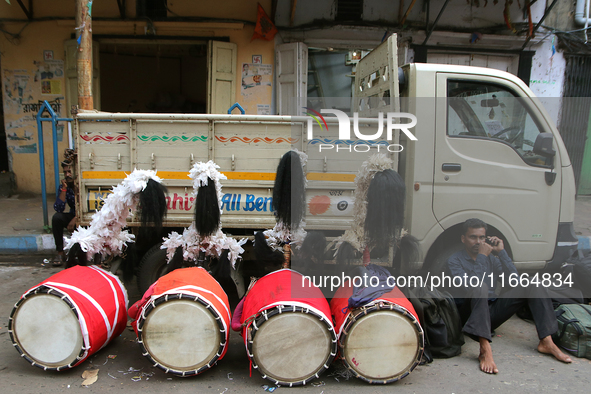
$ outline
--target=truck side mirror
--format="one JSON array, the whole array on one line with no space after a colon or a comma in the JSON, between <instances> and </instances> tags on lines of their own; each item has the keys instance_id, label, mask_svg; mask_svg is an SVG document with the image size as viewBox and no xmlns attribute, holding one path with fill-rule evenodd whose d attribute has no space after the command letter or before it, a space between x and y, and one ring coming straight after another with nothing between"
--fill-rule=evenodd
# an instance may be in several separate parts
<instances>
[{"instance_id":1,"label":"truck side mirror","mask_svg":"<svg viewBox=\"0 0 591 394\"><path fill-rule=\"evenodd\" d=\"M547 158L551 158L555 156L556 152L553 148L553 135L550 133L539 133L534 143L533 150L534 153Z\"/></svg>"}]
</instances>

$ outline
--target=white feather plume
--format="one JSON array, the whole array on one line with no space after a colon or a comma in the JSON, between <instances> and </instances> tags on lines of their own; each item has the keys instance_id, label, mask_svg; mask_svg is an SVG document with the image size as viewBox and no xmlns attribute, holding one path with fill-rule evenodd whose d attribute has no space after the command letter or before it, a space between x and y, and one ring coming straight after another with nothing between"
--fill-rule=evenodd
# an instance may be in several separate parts
<instances>
[{"instance_id":1,"label":"white feather plume","mask_svg":"<svg viewBox=\"0 0 591 394\"><path fill-rule=\"evenodd\" d=\"M183 259L186 261L197 261L200 252L204 252L206 257L220 258L224 250L228 250L228 257L234 269L236 262L244 251L242 247L247 241L246 239L237 240L231 237L226 236L221 230L221 225L216 233L209 236L203 237L196 231L193 223L180 234L173 232L163 239L162 249L166 249L169 263L178 247L183 247ZM193 167L190 171L190 176L193 181L194 195L197 196L200 187L207 185L210 179L214 181L220 212L222 214L222 199L223 195L220 180L228 178L223 174L218 171L219 166L211 160L205 163L201 162L195 163Z\"/></svg>"},{"instance_id":2,"label":"white feather plume","mask_svg":"<svg viewBox=\"0 0 591 394\"><path fill-rule=\"evenodd\" d=\"M126 219L136 210L139 200L139 193L145 189L150 179L162 184L162 179L156 175L156 171L135 169L121 183L113 188L112 193L107 196L100 211L93 214L92 219L88 228L78 227L69 239L66 239L65 246L66 250L70 249L74 244L78 243L89 259L95 254L110 255L115 256L120 255L125 245L134 241L135 236L124 229L127 225Z\"/></svg>"}]
</instances>

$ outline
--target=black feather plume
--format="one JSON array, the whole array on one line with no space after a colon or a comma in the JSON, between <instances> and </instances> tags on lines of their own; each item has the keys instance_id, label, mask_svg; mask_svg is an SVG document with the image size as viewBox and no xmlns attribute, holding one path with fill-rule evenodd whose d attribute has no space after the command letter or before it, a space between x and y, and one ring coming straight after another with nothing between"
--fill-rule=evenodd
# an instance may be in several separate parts
<instances>
[{"instance_id":1,"label":"black feather plume","mask_svg":"<svg viewBox=\"0 0 591 394\"><path fill-rule=\"evenodd\" d=\"M69 250L67 254L66 261L66 268L69 268L78 265L84 266L88 265L87 254L81 248L80 243L75 243Z\"/></svg>"},{"instance_id":2,"label":"black feather plume","mask_svg":"<svg viewBox=\"0 0 591 394\"><path fill-rule=\"evenodd\" d=\"M135 274L140 262L138 255L137 247L135 243L132 243L126 246L125 255L121 264L121 268L124 282L130 282Z\"/></svg>"},{"instance_id":3,"label":"black feather plume","mask_svg":"<svg viewBox=\"0 0 591 394\"><path fill-rule=\"evenodd\" d=\"M209 270L212 276L219 282L226 280L231 279L231 264L229 258L229 254L227 250L224 250L221 256L217 259L213 259L210 261Z\"/></svg>"},{"instance_id":4,"label":"black feather plume","mask_svg":"<svg viewBox=\"0 0 591 394\"><path fill-rule=\"evenodd\" d=\"M321 263L324 261L324 254L326 247L326 238L323 232L319 231L310 231L306 236L300 248L298 249L297 254L300 258L309 259Z\"/></svg>"},{"instance_id":5,"label":"black feather plume","mask_svg":"<svg viewBox=\"0 0 591 394\"><path fill-rule=\"evenodd\" d=\"M361 258L361 254L357 252L355 248L351 244L347 242L343 242L339 247L337 251L336 258L336 263L339 265L349 265L352 261L357 261Z\"/></svg>"},{"instance_id":6,"label":"black feather plume","mask_svg":"<svg viewBox=\"0 0 591 394\"><path fill-rule=\"evenodd\" d=\"M273 192L273 206L277 221L285 224L290 228L296 228L299 224L304 215L305 201L305 180L301 161L299 155L294 151L288 151L282 158L277 168Z\"/></svg>"},{"instance_id":7,"label":"black feather plume","mask_svg":"<svg viewBox=\"0 0 591 394\"><path fill-rule=\"evenodd\" d=\"M141 223L142 227L146 227L148 223L153 223L158 230L162 227L163 220L167 212L167 205L166 196L167 188L162 184L152 179L149 179L146 187L139 195L140 200L139 207L141 214Z\"/></svg>"},{"instance_id":8,"label":"black feather plume","mask_svg":"<svg viewBox=\"0 0 591 394\"><path fill-rule=\"evenodd\" d=\"M267 243L263 231L255 233L254 246L254 252L257 263L257 272L256 276L263 276L276 270L281 269L282 265L285 260L283 252L271 248Z\"/></svg>"},{"instance_id":9,"label":"black feather plume","mask_svg":"<svg viewBox=\"0 0 591 394\"><path fill-rule=\"evenodd\" d=\"M410 234L407 234L401 237L397 245L395 245L396 248L392 266L392 271L395 276L407 274L409 270L410 264L408 263L418 262L420 258L420 245L418 239Z\"/></svg>"},{"instance_id":10,"label":"black feather plume","mask_svg":"<svg viewBox=\"0 0 591 394\"><path fill-rule=\"evenodd\" d=\"M300 248L296 250L291 259L291 267L302 274L308 274L317 273L319 265L324 263L325 257L325 251L327 243L323 232L319 231L310 231L306 236Z\"/></svg>"},{"instance_id":11,"label":"black feather plume","mask_svg":"<svg viewBox=\"0 0 591 394\"><path fill-rule=\"evenodd\" d=\"M215 183L211 178L208 178L208 183L198 188L197 198L196 199L194 215L196 229L200 236L208 236L216 232L220 224L220 210Z\"/></svg>"},{"instance_id":12,"label":"black feather plume","mask_svg":"<svg viewBox=\"0 0 591 394\"><path fill-rule=\"evenodd\" d=\"M368 240L368 245L374 245L387 244L391 243L402 228L404 217L405 193L405 185L401 176L396 172L390 169L376 173L369 186L367 194L367 213L364 225L365 233Z\"/></svg>"}]
</instances>

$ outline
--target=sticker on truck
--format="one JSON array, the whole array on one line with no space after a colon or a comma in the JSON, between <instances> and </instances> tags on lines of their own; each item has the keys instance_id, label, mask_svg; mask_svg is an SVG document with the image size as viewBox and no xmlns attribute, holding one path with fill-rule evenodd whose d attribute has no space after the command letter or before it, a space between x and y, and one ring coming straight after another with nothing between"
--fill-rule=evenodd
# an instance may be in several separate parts
<instances>
[{"instance_id":1,"label":"sticker on truck","mask_svg":"<svg viewBox=\"0 0 591 394\"><path fill-rule=\"evenodd\" d=\"M353 197L348 195L348 191L338 190L328 190L307 195L307 214L314 216L324 215L337 216L351 215L354 202ZM251 193L247 192L237 193L225 193L222 198L222 211L233 214L273 214L272 203L272 197L264 194L255 191ZM170 190L166 197L168 214L193 212L195 197L187 192L177 192ZM101 209L107 196L113 192L102 188L87 188L87 206L88 212L95 212Z\"/></svg>"}]
</instances>

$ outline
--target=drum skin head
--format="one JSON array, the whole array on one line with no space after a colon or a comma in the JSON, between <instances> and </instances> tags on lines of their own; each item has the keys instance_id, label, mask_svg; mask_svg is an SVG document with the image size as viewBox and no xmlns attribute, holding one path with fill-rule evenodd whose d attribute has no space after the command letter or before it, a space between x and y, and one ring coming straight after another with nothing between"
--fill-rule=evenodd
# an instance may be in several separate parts
<instances>
[{"instance_id":1,"label":"drum skin head","mask_svg":"<svg viewBox=\"0 0 591 394\"><path fill-rule=\"evenodd\" d=\"M421 344L420 334L411 320L399 312L387 310L378 310L363 316L356 320L347 331L345 339L341 342L343 346L343 357L348 366L367 381L395 381L407 375L417 364L417 360L421 352Z\"/></svg>"},{"instance_id":2,"label":"drum skin head","mask_svg":"<svg viewBox=\"0 0 591 394\"><path fill-rule=\"evenodd\" d=\"M83 346L83 340L79 322L77 316L67 303L55 295L45 294L37 294L29 297L20 304L13 316L13 328L14 338L24 353L41 366L51 368L63 367L69 365L76 360Z\"/></svg>"},{"instance_id":3,"label":"drum skin head","mask_svg":"<svg viewBox=\"0 0 591 394\"><path fill-rule=\"evenodd\" d=\"M253 354L255 363L262 373L284 384L303 382L321 371L326 363L331 361L331 345L332 339L326 324L314 315L300 312L285 312L271 317L260 325L253 339Z\"/></svg>"},{"instance_id":4,"label":"drum skin head","mask_svg":"<svg viewBox=\"0 0 591 394\"><path fill-rule=\"evenodd\" d=\"M211 312L201 303L185 299L176 299L161 303L149 312L142 329L144 346L154 360L167 368L178 371L193 371L207 365L217 354L223 339L219 326Z\"/></svg>"}]
</instances>

